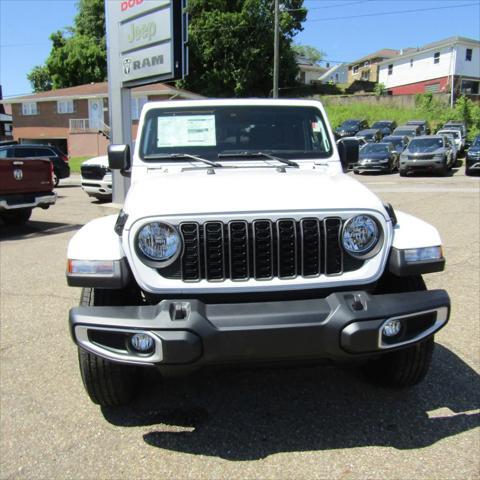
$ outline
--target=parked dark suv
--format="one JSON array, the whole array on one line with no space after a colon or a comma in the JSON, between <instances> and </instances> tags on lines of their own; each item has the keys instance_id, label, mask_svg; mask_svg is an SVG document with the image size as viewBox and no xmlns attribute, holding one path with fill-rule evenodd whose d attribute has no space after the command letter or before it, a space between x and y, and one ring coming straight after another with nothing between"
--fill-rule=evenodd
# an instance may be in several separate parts
<instances>
[{"instance_id":1,"label":"parked dark suv","mask_svg":"<svg viewBox=\"0 0 480 480\"><path fill-rule=\"evenodd\" d=\"M369 128L367 120L350 119L343 122L340 126L335 129L335 134L337 138L341 138L345 137L354 136L360 131Z\"/></svg>"},{"instance_id":2,"label":"parked dark suv","mask_svg":"<svg viewBox=\"0 0 480 480\"><path fill-rule=\"evenodd\" d=\"M54 184L55 188L58 184L60 179L66 178L70 176L70 168L68 162L69 158L55 146L45 145L21 144L0 147L0 157L9 158L48 158L53 164Z\"/></svg>"}]
</instances>

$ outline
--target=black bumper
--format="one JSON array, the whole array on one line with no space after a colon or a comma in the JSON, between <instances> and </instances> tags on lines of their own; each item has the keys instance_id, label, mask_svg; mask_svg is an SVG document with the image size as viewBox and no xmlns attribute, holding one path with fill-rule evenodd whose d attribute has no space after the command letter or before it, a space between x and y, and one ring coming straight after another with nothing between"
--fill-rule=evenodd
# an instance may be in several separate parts
<instances>
[{"instance_id":1,"label":"black bumper","mask_svg":"<svg viewBox=\"0 0 480 480\"><path fill-rule=\"evenodd\" d=\"M353 169L359 171L375 171L380 172L384 171L388 172L392 170L392 165L389 163L370 162L372 163L362 164L358 163L353 165Z\"/></svg>"},{"instance_id":2,"label":"black bumper","mask_svg":"<svg viewBox=\"0 0 480 480\"><path fill-rule=\"evenodd\" d=\"M235 304L205 304L197 300L165 300L154 306L124 307L77 307L70 310L70 328L74 341L81 347L98 355L118 362L143 365L200 367L207 365L260 363L282 361L328 360L342 362L371 356L415 343L435 333L447 323L450 310L449 295L443 289L395 294L370 295L365 292L334 293L323 299ZM155 350L149 355L135 353L128 342L132 334L144 331L155 340ZM396 339L384 338L381 332L385 320L399 316L403 328Z\"/></svg>"}]
</instances>

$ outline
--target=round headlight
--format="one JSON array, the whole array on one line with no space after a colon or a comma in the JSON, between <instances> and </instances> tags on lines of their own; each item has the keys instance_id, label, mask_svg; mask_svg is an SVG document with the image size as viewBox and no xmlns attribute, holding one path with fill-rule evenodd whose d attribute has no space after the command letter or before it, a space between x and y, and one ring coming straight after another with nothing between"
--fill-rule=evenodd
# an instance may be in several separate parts
<instances>
[{"instance_id":1,"label":"round headlight","mask_svg":"<svg viewBox=\"0 0 480 480\"><path fill-rule=\"evenodd\" d=\"M137 237L137 245L140 252L148 259L159 262L174 261L180 253L181 249L181 239L177 230L169 224L157 222L153 222L144 225L139 231Z\"/></svg>"},{"instance_id":2,"label":"round headlight","mask_svg":"<svg viewBox=\"0 0 480 480\"><path fill-rule=\"evenodd\" d=\"M359 215L348 219L343 228L342 241L343 246L346 251L353 256L363 256L372 250L377 244L380 237L379 230L377 223L372 217L365 215Z\"/></svg>"}]
</instances>

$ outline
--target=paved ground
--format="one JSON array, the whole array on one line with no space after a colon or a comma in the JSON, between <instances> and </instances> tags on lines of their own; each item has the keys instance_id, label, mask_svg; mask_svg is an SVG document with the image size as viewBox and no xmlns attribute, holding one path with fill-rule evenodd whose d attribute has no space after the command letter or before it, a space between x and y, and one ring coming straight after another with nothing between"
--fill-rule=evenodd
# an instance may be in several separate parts
<instances>
[{"instance_id":1,"label":"paved ground","mask_svg":"<svg viewBox=\"0 0 480 480\"><path fill-rule=\"evenodd\" d=\"M330 367L267 371L246 371L168 381L158 386L151 377L144 393L132 407L116 411L95 407L85 395L77 367L76 349L70 339L67 327L68 309L78 303L79 291L66 286L64 274L67 243L76 230L90 219L105 214L106 209L87 198L78 186L78 176L59 188L59 203L48 211L35 210L30 223L23 228L0 227L1 402L0 447L0 478L108 478L325 478L334 479L393 478L478 479L480 466L479 396L480 341L479 292L480 179L464 177L463 168L448 178L401 178L397 175L361 176L362 181L397 208L419 216L437 226L444 238L447 271L425 277L430 288L448 288L453 304L451 323L438 335L432 370L423 384L409 391L395 392L371 386L353 371Z\"/></svg>"}]
</instances>

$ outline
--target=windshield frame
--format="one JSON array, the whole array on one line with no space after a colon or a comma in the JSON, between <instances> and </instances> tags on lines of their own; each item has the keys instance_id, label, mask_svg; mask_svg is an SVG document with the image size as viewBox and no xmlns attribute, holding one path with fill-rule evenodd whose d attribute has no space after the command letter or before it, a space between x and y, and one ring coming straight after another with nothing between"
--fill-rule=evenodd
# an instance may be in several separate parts
<instances>
[{"instance_id":1,"label":"windshield frame","mask_svg":"<svg viewBox=\"0 0 480 480\"><path fill-rule=\"evenodd\" d=\"M322 110L314 106L278 105L222 105L207 104L199 106L160 106L147 110L143 119L140 138L137 153L141 161L147 163L171 163L179 160L170 159L150 160L146 157L157 154L184 153L195 155L211 160L218 160L218 154L239 151L256 153L260 151L282 157L288 160L314 160L331 158L334 154L334 143ZM323 144L326 150L308 150L300 149L290 150L279 148L253 148L243 147L236 148L232 143L232 149L226 149L218 143L218 136L219 114L230 115L242 112L251 112L253 109L263 111L266 119L270 116L281 115L281 111L290 113L299 110L300 122L304 122L314 117L317 123L321 123L319 132L312 130L309 134L320 133L319 145ZM160 117L190 115L215 115L215 145L205 146L183 146L157 147L156 151L148 150L147 141L152 142L151 135L157 135L158 124L153 126L148 123L157 121ZM238 162L240 158L222 158L221 162ZM271 141L271 146L276 147L275 141ZM309 148L314 148L315 144L311 143ZM263 161L268 161L267 156ZM306 126L299 126L300 129Z\"/></svg>"}]
</instances>

